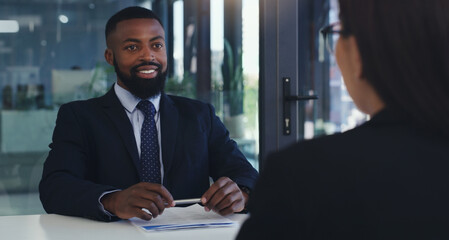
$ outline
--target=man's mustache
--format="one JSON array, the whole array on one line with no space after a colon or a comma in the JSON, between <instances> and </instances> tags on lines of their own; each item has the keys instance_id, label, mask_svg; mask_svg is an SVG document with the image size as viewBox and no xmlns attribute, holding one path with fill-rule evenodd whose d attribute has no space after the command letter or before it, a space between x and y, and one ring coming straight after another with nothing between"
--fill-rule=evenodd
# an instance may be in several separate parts
<instances>
[{"instance_id":1,"label":"man's mustache","mask_svg":"<svg viewBox=\"0 0 449 240\"><path fill-rule=\"evenodd\" d=\"M131 70L133 72L137 72L137 69L140 67L144 66L148 66L152 65L157 67L157 71L158 70L163 67L162 66L162 65L158 63L154 62L144 62L142 63L132 67Z\"/></svg>"}]
</instances>

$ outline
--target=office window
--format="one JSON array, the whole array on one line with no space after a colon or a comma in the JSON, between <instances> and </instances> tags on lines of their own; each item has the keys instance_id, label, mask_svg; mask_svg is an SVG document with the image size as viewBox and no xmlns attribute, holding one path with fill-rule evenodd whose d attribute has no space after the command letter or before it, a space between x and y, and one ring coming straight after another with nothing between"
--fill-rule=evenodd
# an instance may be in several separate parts
<instances>
[{"instance_id":1,"label":"office window","mask_svg":"<svg viewBox=\"0 0 449 240\"><path fill-rule=\"evenodd\" d=\"M255 168L258 168L259 141L258 114L259 57L259 10L259 0L220 0L200 1L178 0L173 3L173 25L174 67L172 76L168 80L167 92L193 98L205 99L214 105L217 114L230 132L230 136L236 141L242 151ZM210 10L210 45L210 91L204 95L197 92L198 76L202 68L206 67L198 55L199 48L204 48L204 42L198 42L198 32L202 30L198 20L192 20L192 12L196 12L198 8L205 7L200 4L205 4ZM231 53L229 58L227 53Z\"/></svg>"},{"instance_id":2,"label":"office window","mask_svg":"<svg viewBox=\"0 0 449 240\"><path fill-rule=\"evenodd\" d=\"M167 81L167 90L174 94L196 98L196 84L192 68L185 68L186 35L190 33L185 27L185 5L190 1L140 0L72 0L22 1L0 0L0 174L0 215L37 214L44 212L38 197L38 184L41 177L43 164L48 153L57 113L60 105L70 101L100 96L106 92L115 81L114 69L106 63L103 56L105 48L104 27L108 18L118 10L128 6L137 5L152 9L159 14L165 23L169 46L173 51L169 53L170 73ZM253 30L258 30L257 0L243 0L241 10L244 11L240 30L243 37L242 58L244 88L241 92L244 100L241 121L237 122L236 129L227 123L232 135L253 165L258 167L258 113L257 108L258 68L258 33ZM225 15L224 0L211 0L211 32L211 59L212 73L210 78L212 83L210 102L216 107L217 114L224 122L226 105L223 88L222 66L224 53L223 20Z\"/></svg>"}]
</instances>

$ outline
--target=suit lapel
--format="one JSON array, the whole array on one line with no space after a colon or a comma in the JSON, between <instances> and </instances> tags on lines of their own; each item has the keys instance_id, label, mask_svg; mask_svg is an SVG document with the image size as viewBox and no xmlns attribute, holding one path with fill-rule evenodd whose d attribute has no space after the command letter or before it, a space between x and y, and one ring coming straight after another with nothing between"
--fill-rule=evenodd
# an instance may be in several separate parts
<instances>
[{"instance_id":1,"label":"suit lapel","mask_svg":"<svg viewBox=\"0 0 449 240\"><path fill-rule=\"evenodd\" d=\"M179 115L178 111L173 102L167 95L163 94L161 96L160 118L161 124L161 133L162 155L162 159L164 167L164 176L167 176L167 174L172 165L173 161L173 156L175 149L176 139L177 135L178 119Z\"/></svg>"},{"instance_id":2,"label":"suit lapel","mask_svg":"<svg viewBox=\"0 0 449 240\"><path fill-rule=\"evenodd\" d=\"M105 96L101 97L103 109L107 116L111 119L120 135L126 148L129 153L140 176L140 165L137 147L131 123L122 105L116 95L113 86Z\"/></svg>"}]
</instances>

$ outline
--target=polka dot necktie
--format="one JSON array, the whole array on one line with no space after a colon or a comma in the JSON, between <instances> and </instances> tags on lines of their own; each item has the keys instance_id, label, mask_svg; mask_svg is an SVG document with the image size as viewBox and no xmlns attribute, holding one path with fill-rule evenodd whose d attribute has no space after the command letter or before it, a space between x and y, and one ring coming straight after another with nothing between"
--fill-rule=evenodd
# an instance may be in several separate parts
<instances>
[{"instance_id":1,"label":"polka dot necktie","mask_svg":"<svg viewBox=\"0 0 449 240\"><path fill-rule=\"evenodd\" d=\"M143 100L138 103L137 108L143 112L145 117L142 125L141 132L141 153L140 157L141 167L141 174L142 172L141 180L145 182L157 183L161 184L161 179L160 164L159 155L158 134L156 126L155 117L156 112L155 108L151 102L146 100Z\"/></svg>"}]
</instances>

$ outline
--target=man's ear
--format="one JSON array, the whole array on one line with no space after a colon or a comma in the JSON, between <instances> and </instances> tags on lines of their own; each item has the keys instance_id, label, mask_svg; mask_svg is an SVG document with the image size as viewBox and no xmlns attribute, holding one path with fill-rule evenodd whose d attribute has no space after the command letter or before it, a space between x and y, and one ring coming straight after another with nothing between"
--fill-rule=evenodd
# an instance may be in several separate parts
<instances>
[{"instance_id":1,"label":"man's ear","mask_svg":"<svg viewBox=\"0 0 449 240\"><path fill-rule=\"evenodd\" d=\"M115 65L113 64L114 60L114 55L112 50L108 48L105 51L104 56L106 60L110 65Z\"/></svg>"},{"instance_id":2,"label":"man's ear","mask_svg":"<svg viewBox=\"0 0 449 240\"><path fill-rule=\"evenodd\" d=\"M360 52L358 47L357 42L354 36L349 36L349 41L348 41L350 45L350 55L351 61L356 79L361 79L364 77L363 74L363 64L362 64Z\"/></svg>"}]
</instances>

